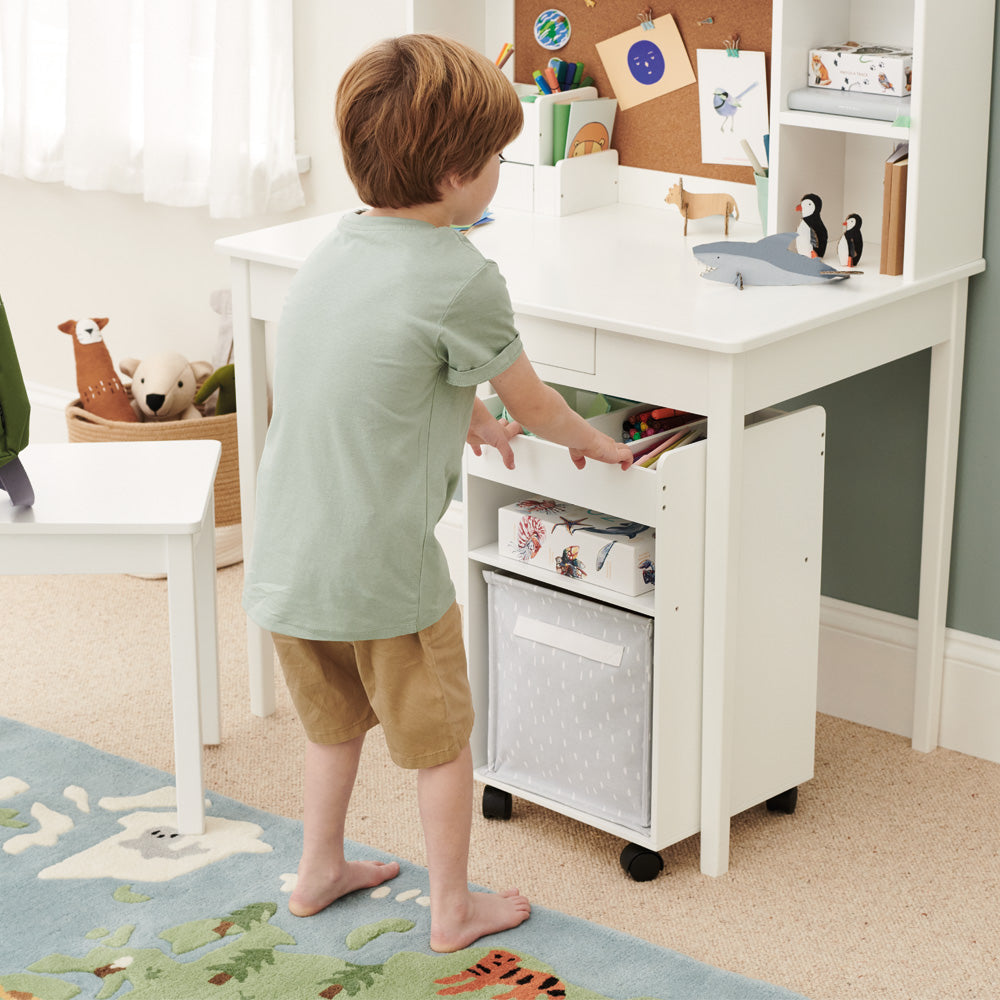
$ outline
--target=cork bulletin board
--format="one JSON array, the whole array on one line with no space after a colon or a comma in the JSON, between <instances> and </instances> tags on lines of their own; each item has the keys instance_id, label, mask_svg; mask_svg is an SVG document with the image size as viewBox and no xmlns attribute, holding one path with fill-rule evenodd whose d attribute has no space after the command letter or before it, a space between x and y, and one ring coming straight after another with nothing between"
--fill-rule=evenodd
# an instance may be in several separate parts
<instances>
[{"instance_id":1,"label":"cork bulletin board","mask_svg":"<svg viewBox=\"0 0 1000 1000\"><path fill-rule=\"evenodd\" d=\"M653 19L669 14L674 18L692 66L697 74L697 49L726 49L726 41L738 36L740 50L764 52L768 81L770 77L772 0L672 0L651 5L634 0L568 0L515 0L514 78L518 83L533 84L532 71L544 69L551 57L585 63L584 74L591 76L601 98L615 96L595 44L640 25L639 16L651 6ZM625 110L618 108L612 142L623 165L749 184L753 184L753 168L702 162L698 88L695 83ZM556 7L570 20L570 41L557 51L546 50L535 40L533 28L539 14ZM712 24L700 23L712 17Z\"/></svg>"}]
</instances>

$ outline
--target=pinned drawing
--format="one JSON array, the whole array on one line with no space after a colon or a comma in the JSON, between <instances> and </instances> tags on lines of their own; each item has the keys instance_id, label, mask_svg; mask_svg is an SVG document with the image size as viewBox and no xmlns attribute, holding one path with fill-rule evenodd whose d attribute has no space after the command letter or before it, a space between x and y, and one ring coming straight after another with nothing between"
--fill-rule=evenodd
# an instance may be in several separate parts
<instances>
[{"instance_id":1,"label":"pinned drawing","mask_svg":"<svg viewBox=\"0 0 1000 1000\"><path fill-rule=\"evenodd\" d=\"M537 16L534 26L534 35L536 42L544 48L553 51L563 48L569 41L571 33L571 24L565 13L557 9L547 9Z\"/></svg>"},{"instance_id":2,"label":"pinned drawing","mask_svg":"<svg viewBox=\"0 0 1000 1000\"><path fill-rule=\"evenodd\" d=\"M766 78L764 53L730 49L697 49L700 130L703 162L730 165L753 165L740 142L746 140L760 164L768 161L762 138L769 133Z\"/></svg>"},{"instance_id":3,"label":"pinned drawing","mask_svg":"<svg viewBox=\"0 0 1000 1000\"><path fill-rule=\"evenodd\" d=\"M598 43L596 47L620 107L625 110L688 85L695 82L694 71L673 17L668 14L652 20L644 20L641 25Z\"/></svg>"},{"instance_id":4,"label":"pinned drawing","mask_svg":"<svg viewBox=\"0 0 1000 1000\"><path fill-rule=\"evenodd\" d=\"M738 111L742 108L741 99L758 84L755 80L743 91L734 97L727 91L721 88L716 88L713 95L713 107L722 120L720 131L725 131L728 122L730 132L735 132L735 119Z\"/></svg>"}]
</instances>

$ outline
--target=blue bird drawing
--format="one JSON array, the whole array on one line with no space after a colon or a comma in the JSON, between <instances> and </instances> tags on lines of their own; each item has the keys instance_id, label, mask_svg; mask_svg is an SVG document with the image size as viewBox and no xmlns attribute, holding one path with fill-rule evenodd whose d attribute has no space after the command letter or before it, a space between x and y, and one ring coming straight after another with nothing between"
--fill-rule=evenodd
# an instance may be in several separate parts
<instances>
[{"instance_id":1,"label":"blue bird drawing","mask_svg":"<svg viewBox=\"0 0 1000 1000\"><path fill-rule=\"evenodd\" d=\"M735 115L742 106L739 101L758 84L756 80L748 87L735 97L731 97L726 89L716 88L713 94L713 105L715 112L723 118L722 123L719 131L724 131L728 121L731 133L735 128Z\"/></svg>"}]
</instances>

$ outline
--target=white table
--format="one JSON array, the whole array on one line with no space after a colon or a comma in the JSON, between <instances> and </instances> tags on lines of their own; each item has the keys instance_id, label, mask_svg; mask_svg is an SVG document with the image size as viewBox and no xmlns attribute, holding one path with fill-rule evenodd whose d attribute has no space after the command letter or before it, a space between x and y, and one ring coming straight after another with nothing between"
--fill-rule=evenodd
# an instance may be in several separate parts
<instances>
[{"instance_id":1,"label":"white table","mask_svg":"<svg viewBox=\"0 0 1000 1000\"><path fill-rule=\"evenodd\" d=\"M680 236L676 218L662 209L620 204L560 218L497 210L496 222L473 231L471 239L505 274L526 349L542 378L636 399L655 400L709 416L706 510L702 737L701 870L720 875L728 868L730 783L735 656L732 644L736 621L744 415L927 348L932 348L913 745L924 751L937 746L968 280L986 266L981 259L916 282L874 273L829 285L745 289L702 280L690 247L721 237L708 222L691 224L688 237ZM291 277L312 249L335 226L338 215L330 214L221 240L215 245L231 257L244 551L251 549L255 479L266 428L265 321L277 321ZM273 710L273 659L268 637L250 624L252 710L263 715ZM759 239L760 232L741 224L731 228L731 239Z\"/></svg>"},{"instance_id":2,"label":"white table","mask_svg":"<svg viewBox=\"0 0 1000 1000\"><path fill-rule=\"evenodd\" d=\"M180 834L201 834L205 827L201 744L218 744L220 733L217 663L213 490L222 445L214 440L52 444L31 444L20 456L36 496L32 507L12 507L5 493L0 493L0 571L6 575L123 573L166 574L168 587L173 717L178 826ZM121 671L145 670L144 663L121 663Z\"/></svg>"}]
</instances>

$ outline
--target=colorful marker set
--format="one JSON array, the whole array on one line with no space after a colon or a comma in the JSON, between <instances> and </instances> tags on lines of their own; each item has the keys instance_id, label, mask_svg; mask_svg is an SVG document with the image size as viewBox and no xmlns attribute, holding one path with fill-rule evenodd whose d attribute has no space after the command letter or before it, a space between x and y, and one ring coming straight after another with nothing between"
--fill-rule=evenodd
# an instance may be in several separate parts
<instances>
[{"instance_id":1,"label":"colorful marker set","mask_svg":"<svg viewBox=\"0 0 1000 1000\"><path fill-rule=\"evenodd\" d=\"M669 430L697 417L689 412L667 407L661 407L639 413L623 421L622 428L622 442L631 442Z\"/></svg>"},{"instance_id":2,"label":"colorful marker set","mask_svg":"<svg viewBox=\"0 0 1000 1000\"><path fill-rule=\"evenodd\" d=\"M575 89L582 86L590 86L594 83L591 77L583 77L584 64L580 62L573 62L552 58L544 70L531 73L542 94L550 94Z\"/></svg>"}]
</instances>

